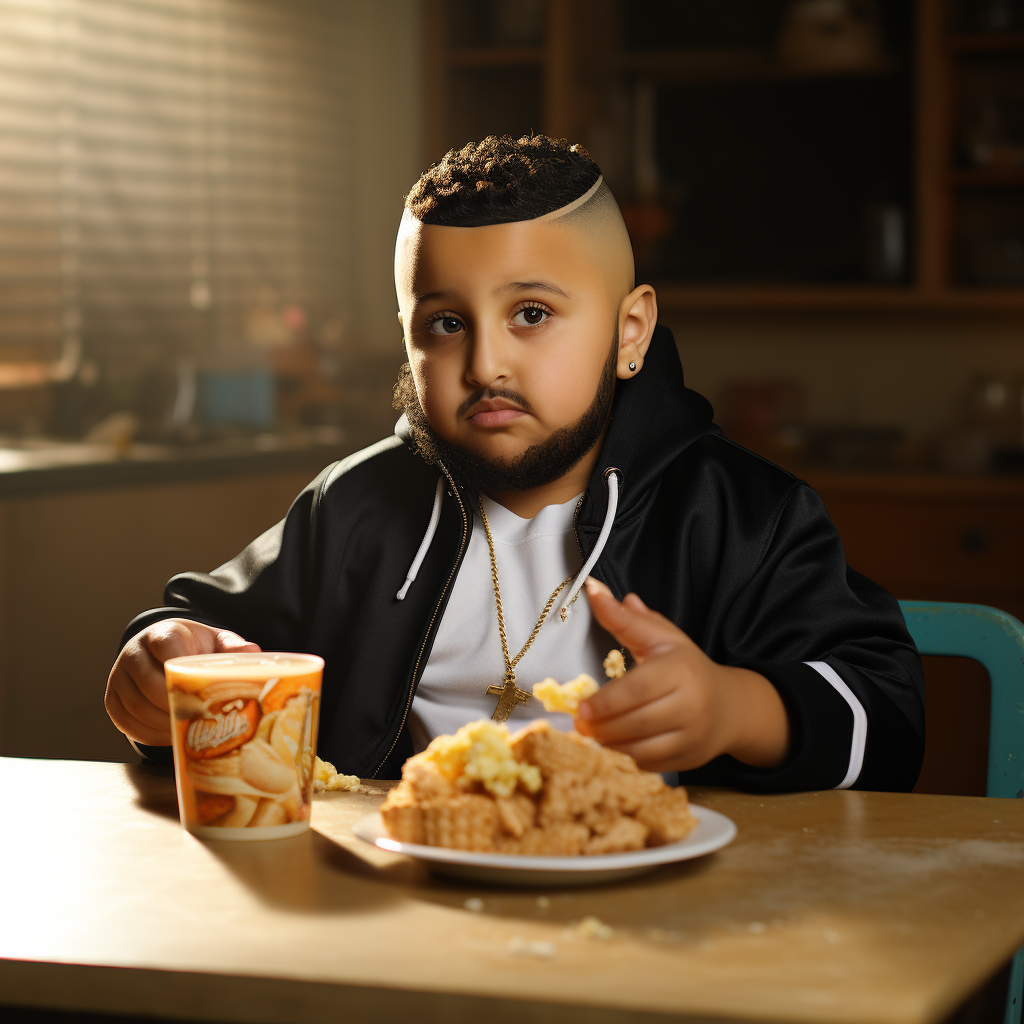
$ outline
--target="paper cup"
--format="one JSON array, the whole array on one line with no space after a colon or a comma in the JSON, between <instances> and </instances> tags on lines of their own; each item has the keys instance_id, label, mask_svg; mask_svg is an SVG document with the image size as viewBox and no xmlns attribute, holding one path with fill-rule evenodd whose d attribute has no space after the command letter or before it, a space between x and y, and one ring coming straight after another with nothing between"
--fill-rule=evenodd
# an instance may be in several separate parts
<instances>
[{"instance_id":1,"label":"paper cup","mask_svg":"<svg viewBox=\"0 0 1024 1024\"><path fill-rule=\"evenodd\" d=\"M181 820L186 829L201 838L235 840L277 839L308 830L323 661L314 655L283 653L225 653L172 658L164 666L170 707L175 774Z\"/></svg>"}]
</instances>

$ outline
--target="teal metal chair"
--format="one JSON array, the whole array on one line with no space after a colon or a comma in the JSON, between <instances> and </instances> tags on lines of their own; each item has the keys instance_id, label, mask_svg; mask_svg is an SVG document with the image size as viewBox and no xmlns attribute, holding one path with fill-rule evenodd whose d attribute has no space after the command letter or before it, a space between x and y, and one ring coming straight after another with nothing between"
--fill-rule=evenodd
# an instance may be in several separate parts
<instances>
[{"instance_id":1,"label":"teal metal chair","mask_svg":"<svg viewBox=\"0 0 1024 1024\"><path fill-rule=\"evenodd\" d=\"M908 629L921 655L966 657L981 663L989 673L991 690L990 731L986 796L992 797L1024 798L1024 624L1006 612L984 605L917 601L899 601ZM1024 947L1013 957L1004 1024L1020 1024L1022 995L1024 988L1024 952Z\"/></svg>"}]
</instances>

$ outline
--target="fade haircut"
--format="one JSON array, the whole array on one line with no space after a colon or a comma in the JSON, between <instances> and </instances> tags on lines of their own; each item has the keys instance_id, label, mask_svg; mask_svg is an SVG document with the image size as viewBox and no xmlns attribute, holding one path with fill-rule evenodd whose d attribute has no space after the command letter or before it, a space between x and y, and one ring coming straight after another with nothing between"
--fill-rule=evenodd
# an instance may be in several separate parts
<instances>
[{"instance_id":1,"label":"fade haircut","mask_svg":"<svg viewBox=\"0 0 1024 1024\"><path fill-rule=\"evenodd\" d=\"M597 184L602 175L600 169L581 145L539 134L520 138L493 135L449 152L424 172L406 196L404 209L424 224L457 227L476 227L530 220L553 213L581 198ZM614 200L603 181L593 198L598 206Z\"/></svg>"}]
</instances>

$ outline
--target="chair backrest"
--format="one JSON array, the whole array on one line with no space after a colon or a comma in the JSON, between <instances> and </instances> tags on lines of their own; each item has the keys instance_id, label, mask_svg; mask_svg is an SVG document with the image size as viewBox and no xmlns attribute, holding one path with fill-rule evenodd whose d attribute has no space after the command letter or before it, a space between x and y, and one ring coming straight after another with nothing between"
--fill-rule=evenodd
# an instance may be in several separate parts
<instances>
[{"instance_id":1,"label":"chair backrest","mask_svg":"<svg viewBox=\"0 0 1024 1024\"><path fill-rule=\"evenodd\" d=\"M998 609L981 605L907 600L899 602L912 637L921 655L960 656L979 661L989 673L991 693L990 732L986 796L1024 798L1024 625L1014 617ZM1022 947L1013 957L1004 1012L1004 1024L1020 1024L1024 983L1024 951Z\"/></svg>"},{"instance_id":2,"label":"chair backrest","mask_svg":"<svg viewBox=\"0 0 1024 1024\"><path fill-rule=\"evenodd\" d=\"M905 600L899 602L911 635L921 654L966 657L980 662L988 671L991 687L990 733L986 795L990 797L1024 797L1024 624L1006 612L983 605Z\"/></svg>"}]
</instances>

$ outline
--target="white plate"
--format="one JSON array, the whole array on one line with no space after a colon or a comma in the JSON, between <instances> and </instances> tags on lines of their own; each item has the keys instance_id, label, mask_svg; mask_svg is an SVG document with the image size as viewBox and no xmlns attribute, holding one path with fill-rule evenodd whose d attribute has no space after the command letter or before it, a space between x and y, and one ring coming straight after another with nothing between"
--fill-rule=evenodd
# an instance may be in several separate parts
<instances>
[{"instance_id":1,"label":"white plate","mask_svg":"<svg viewBox=\"0 0 1024 1024\"><path fill-rule=\"evenodd\" d=\"M651 870L657 866L702 856L724 847L738 834L735 824L726 816L701 806L691 805L690 810L698 821L697 827L684 839L675 843L626 853L572 857L547 857L484 853L400 842L389 837L379 812L366 816L354 825L353 832L361 840L385 850L408 855L425 861L430 870L443 875L487 883L521 886L582 886L623 879Z\"/></svg>"}]
</instances>

